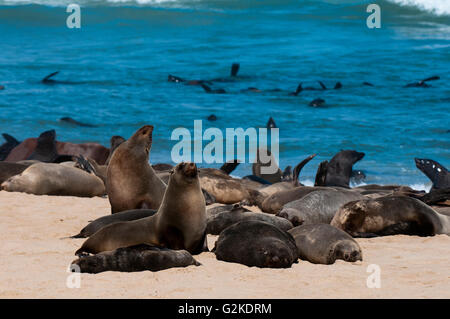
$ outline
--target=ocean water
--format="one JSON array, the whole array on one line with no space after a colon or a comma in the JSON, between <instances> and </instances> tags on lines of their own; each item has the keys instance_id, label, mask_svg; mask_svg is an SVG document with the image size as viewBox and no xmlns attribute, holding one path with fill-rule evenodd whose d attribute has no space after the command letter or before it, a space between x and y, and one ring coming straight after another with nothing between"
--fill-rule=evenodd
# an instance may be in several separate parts
<instances>
[{"instance_id":1,"label":"ocean water","mask_svg":"<svg viewBox=\"0 0 450 319\"><path fill-rule=\"evenodd\" d=\"M280 130L280 166L294 165L310 154L318 154L302 171L301 181L311 183L319 163L342 149L355 149L367 155L354 166L366 172L366 183L400 183L424 190L431 182L415 167L414 157L430 158L450 167L450 0L408 0L376 1L381 7L381 29L367 29L366 22L368 1L311 1L273 0L246 1L218 0L98 0L44 1L0 0L0 84L6 87L0 93L0 130L21 139L38 136L43 130L56 129L58 140L76 142L96 141L108 146L111 135L121 135L127 138L143 124L155 125L151 159L153 163L171 161L170 152L177 141L170 141L171 132L178 127L193 129L194 120L203 119L203 127L233 128L264 127L269 117L273 117ZM167 82L168 73L188 79L210 79L228 76L232 62L241 63L239 75L235 81L214 83L213 88L225 88L228 94L206 94L201 87ZM78 2L81 6L81 29L67 29L66 5ZM289 95L301 81L306 86L317 86L318 79L331 88L338 80L344 85L341 90L304 91L295 97ZM431 88L402 88L406 84L438 74L442 79L430 83ZM99 126L94 128L70 126L57 121L64 115ZM40 81L44 76L59 69L56 79L73 83L44 86ZM233 174L240 177L251 173L251 165L243 163ZM325 99L327 106L319 108L308 107L308 102L319 97ZM240 92L247 87L258 87L263 93ZM214 122L205 121L211 113L219 119ZM373 87L361 85L365 81L373 83Z\"/></svg>"}]
</instances>

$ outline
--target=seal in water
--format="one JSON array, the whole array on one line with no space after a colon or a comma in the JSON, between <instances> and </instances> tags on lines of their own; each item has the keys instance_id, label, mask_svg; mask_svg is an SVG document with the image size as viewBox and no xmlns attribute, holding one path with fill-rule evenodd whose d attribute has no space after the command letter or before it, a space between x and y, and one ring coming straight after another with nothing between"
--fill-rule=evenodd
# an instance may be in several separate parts
<instances>
[{"instance_id":1,"label":"seal in water","mask_svg":"<svg viewBox=\"0 0 450 319\"><path fill-rule=\"evenodd\" d=\"M96 125L85 123L80 122L69 117L62 117L61 119L60 117L60 122L66 123L78 126L85 127L99 127Z\"/></svg>"},{"instance_id":2,"label":"seal in water","mask_svg":"<svg viewBox=\"0 0 450 319\"><path fill-rule=\"evenodd\" d=\"M186 267L192 265L199 266L200 264L194 259L190 253L185 250L177 250L163 249L146 245L138 245L130 247L121 248L111 251L104 252L91 256L84 256L72 262L72 269L76 269L74 265L78 266L79 271L83 273L98 273L108 271L133 272L149 270L156 271L177 267Z\"/></svg>"},{"instance_id":3,"label":"seal in water","mask_svg":"<svg viewBox=\"0 0 450 319\"><path fill-rule=\"evenodd\" d=\"M430 207L419 200L410 197L402 196L387 196L379 198L362 200L350 202L341 207L334 217L330 224L347 232L353 237L369 237L393 235L399 234L425 236L432 236L436 234L450 234L450 222L449 217L438 213Z\"/></svg>"},{"instance_id":4,"label":"seal in water","mask_svg":"<svg viewBox=\"0 0 450 319\"><path fill-rule=\"evenodd\" d=\"M193 254L197 254L207 249L206 236L206 209L205 200L200 187L197 166L193 163L179 163L174 169L170 177L167 189L160 207L155 215L137 220L113 223L102 228L87 239L75 254L79 255L83 253L97 253L135 245L144 244L178 250L183 248Z\"/></svg>"},{"instance_id":5,"label":"seal in water","mask_svg":"<svg viewBox=\"0 0 450 319\"><path fill-rule=\"evenodd\" d=\"M345 232L328 224L312 224L310 225L304 225L293 228L288 231L294 237L298 251L299 258L315 264L333 264L338 258L348 262L362 261L362 252L358 243L350 236Z\"/></svg>"},{"instance_id":6,"label":"seal in water","mask_svg":"<svg viewBox=\"0 0 450 319\"><path fill-rule=\"evenodd\" d=\"M149 163L149 154L152 143L152 138L153 126L149 125L145 125L135 132L131 138L119 145L112 155L107 169L106 188L111 207L112 214L126 210L143 208L152 209L158 209L163 198L166 185L157 175Z\"/></svg>"},{"instance_id":7,"label":"seal in water","mask_svg":"<svg viewBox=\"0 0 450 319\"><path fill-rule=\"evenodd\" d=\"M420 87L427 88L431 86L425 82L438 80L441 78L438 76L433 76L428 78L422 80L418 82L416 82L410 83L404 86L405 88L416 87Z\"/></svg>"},{"instance_id":8,"label":"seal in water","mask_svg":"<svg viewBox=\"0 0 450 319\"><path fill-rule=\"evenodd\" d=\"M218 260L243 264L250 267L254 266L262 268L289 268L298 258L297 248L295 244L295 241L291 235L285 231L281 230L275 226L266 222L253 220L254 221L242 221L232 225L221 232L218 239L215 244L214 251Z\"/></svg>"},{"instance_id":9,"label":"seal in water","mask_svg":"<svg viewBox=\"0 0 450 319\"><path fill-rule=\"evenodd\" d=\"M415 158L416 167L426 175L433 183L432 188L435 189L441 189L450 188L450 172L443 166L437 162L429 159L423 159Z\"/></svg>"}]
</instances>

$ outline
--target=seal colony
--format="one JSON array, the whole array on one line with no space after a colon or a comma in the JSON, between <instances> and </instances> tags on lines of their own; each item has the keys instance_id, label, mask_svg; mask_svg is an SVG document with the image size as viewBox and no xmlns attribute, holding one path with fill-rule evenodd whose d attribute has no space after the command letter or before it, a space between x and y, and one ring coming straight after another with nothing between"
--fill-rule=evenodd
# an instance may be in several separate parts
<instances>
[{"instance_id":1,"label":"seal colony","mask_svg":"<svg viewBox=\"0 0 450 319\"><path fill-rule=\"evenodd\" d=\"M415 159L415 164L433 183L432 189L427 193L399 185L366 185L350 188L350 179L357 175L361 180L366 173L353 169L354 165L364 157L364 153L353 150L341 150L329 161L321 162L317 170L314 186L305 186L298 180L302 169L316 154L306 157L293 169L289 166L283 171L279 168L272 174L261 174L262 163L258 161L252 166L252 175L239 178L229 176L240 163L236 160L225 163L220 169L199 168L193 163L178 163L175 167L167 163L149 164L152 142L153 125L143 125L128 139L118 136L112 136L110 149L90 143L88 147L65 143L71 151L63 153L58 146L55 130L44 131L38 138L29 138L22 142L4 133L5 142L0 148L0 153L5 161L0 161L1 190L24 192L39 195L65 195L85 197L108 196L112 213L91 221L75 235L68 238L86 238L75 254L79 257L72 264L72 269L90 273L109 271L157 271L174 267L201 266L192 256L208 250L206 234L219 235L212 251L218 260L265 268L288 268L298 261L332 265L338 259L352 263L362 261L364 253L355 238L401 235L430 236L441 234L450 235L450 195L449 172L443 165L430 159ZM266 126L275 127L275 121L271 117ZM251 205L260 208L259 212L248 210ZM272 165L275 159L270 156Z\"/></svg>"}]
</instances>

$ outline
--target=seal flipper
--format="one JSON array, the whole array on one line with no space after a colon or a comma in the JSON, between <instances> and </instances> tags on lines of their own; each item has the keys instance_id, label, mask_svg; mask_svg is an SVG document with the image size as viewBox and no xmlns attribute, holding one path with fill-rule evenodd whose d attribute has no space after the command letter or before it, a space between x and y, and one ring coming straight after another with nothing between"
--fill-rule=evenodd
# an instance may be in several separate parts
<instances>
[{"instance_id":1,"label":"seal flipper","mask_svg":"<svg viewBox=\"0 0 450 319\"><path fill-rule=\"evenodd\" d=\"M299 181L298 179L301 171L304 166L317 155L315 154L309 156L308 157L298 164L297 165L294 169L293 174L293 182L295 186L297 186L299 185Z\"/></svg>"},{"instance_id":2,"label":"seal flipper","mask_svg":"<svg viewBox=\"0 0 450 319\"><path fill-rule=\"evenodd\" d=\"M2 133L3 138L5 139L7 143L10 143L15 144L17 145L21 143L12 136L6 133Z\"/></svg>"},{"instance_id":3,"label":"seal flipper","mask_svg":"<svg viewBox=\"0 0 450 319\"><path fill-rule=\"evenodd\" d=\"M277 128L276 124L273 118L271 117L270 117L267 123L266 128Z\"/></svg>"},{"instance_id":4,"label":"seal flipper","mask_svg":"<svg viewBox=\"0 0 450 319\"><path fill-rule=\"evenodd\" d=\"M57 72L54 72L48 75L41 80L42 83L51 83L55 82L55 81L51 79L51 78L59 73L59 71L55 71Z\"/></svg>"},{"instance_id":5,"label":"seal flipper","mask_svg":"<svg viewBox=\"0 0 450 319\"><path fill-rule=\"evenodd\" d=\"M323 82L319 81L318 82L322 88L323 90L327 90L327 88L324 84Z\"/></svg>"},{"instance_id":6,"label":"seal flipper","mask_svg":"<svg viewBox=\"0 0 450 319\"><path fill-rule=\"evenodd\" d=\"M211 93L212 91L212 89L208 86L207 85L202 83L201 85L200 83L201 87L206 91L204 92Z\"/></svg>"},{"instance_id":7,"label":"seal flipper","mask_svg":"<svg viewBox=\"0 0 450 319\"><path fill-rule=\"evenodd\" d=\"M239 72L240 64L238 63L233 63L231 69L231 76L233 77L237 76L238 70Z\"/></svg>"},{"instance_id":8,"label":"seal flipper","mask_svg":"<svg viewBox=\"0 0 450 319\"><path fill-rule=\"evenodd\" d=\"M326 186L326 179L327 171L328 161L324 161L320 163L316 174L314 187L315 186Z\"/></svg>"},{"instance_id":9,"label":"seal flipper","mask_svg":"<svg viewBox=\"0 0 450 319\"><path fill-rule=\"evenodd\" d=\"M419 82L423 82L432 81L438 80L441 78L438 76L434 76L424 79L421 81Z\"/></svg>"},{"instance_id":10,"label":"seal flipper","mask_svg":"<svg viewBox=\"0 0 450 319\"><path fill-rule=\"evenodd\" d=\"M232 161L229 161L223 164L219 169L228 175L236 169L236 167L241 163L236 159Z\"/></svg>"}]
</instances>

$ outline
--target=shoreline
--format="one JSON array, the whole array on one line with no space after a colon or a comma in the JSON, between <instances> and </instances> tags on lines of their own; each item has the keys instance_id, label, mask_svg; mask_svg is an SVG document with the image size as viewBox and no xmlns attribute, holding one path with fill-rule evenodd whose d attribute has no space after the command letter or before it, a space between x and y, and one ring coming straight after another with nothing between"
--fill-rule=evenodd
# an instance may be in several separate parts
<instances>
[{"instance_id":1,"label":"shoreline","mask_svg":"<svg viewBox=\"0 0 450 319\"><path fill-rule=\"evenodd\" d=\"M7 298L221 298L280 298L284 299L297 298L450 298L450 273L448 269L448 256L450 252L450 237L445 235L426 237L400 235L357 240L363 250L363 262L349 263L338 260L334 265L317 265L301 260L288 269L265 269L218 261L210 251L193 257L203 265L196 267L174 268L156 272L147 271L130 273L110 272L95 274L81 274L81 288L67 288L68 267L75 258L74 253L85 239L61 239L75 234L91 220L111 213L107 198L83 198L63 196L41 196L0 191L0 232L3 244L0 259L0 298ZM369 275L367 268L372 263L381 267L381 288L367 288L366 282ZM211 250L218 236L208 235L208 245Z\"/></svg>"}]
</instances>

